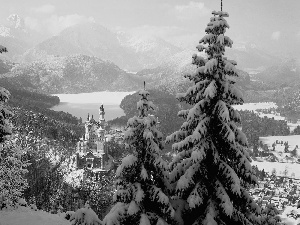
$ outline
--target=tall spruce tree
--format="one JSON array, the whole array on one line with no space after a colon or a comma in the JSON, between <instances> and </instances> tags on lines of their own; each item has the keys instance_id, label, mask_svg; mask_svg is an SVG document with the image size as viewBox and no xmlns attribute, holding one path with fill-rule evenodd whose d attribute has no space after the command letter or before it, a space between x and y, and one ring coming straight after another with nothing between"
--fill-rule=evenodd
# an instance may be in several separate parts
<instances>
[{"instance_id":1,"label":"tall spruce tree","mask_svg":"<svg viewBox=\"0 0 300 225\"><path fill-rule=\"evenodd\" d=\"M12 134L12 126L9 119L13 114L6 108L5 104L8 100L10 96L9 91L4 88L0 87L0 209L6 205L13 205L17 203L18 199L22 194L22 192L27 186L27 182L24 178L24 174L28 171L24 168L28 165L22 158L23 153L18 145L17 147L15 138L6 138ZM5 50L0 50L0 52Z\"/></svg>"},{"instance_id":2,"label":"tall spruce tree","mask_svg":"<svg viewBox=\"0 0 300 225\"><path fill-rule=\"evenodd\" d=\"M166 138L168 142L174 141L172 148L179 153L170 164L171 173L170 180L173 190L174 200L181 200L178 214L182 217L177 219L179 224L255 224L259 222L260 209L246 189L252 184L257 184L257 179L250 164L251 160L247 151L248 145L246 137L238 127L241 119L239 113L231 106L235 104L243 104L242 94L234 85L237 72L235 67L237 63L224 57L225 47L231 47L233 42L230 38L223 34L229 26L225 18L229 16L225 11L212 11L213 16L205 29L206 35L201 39L197 48L199 52L206 51L207 58L193 54L193 63L198 67L194 73L186 76L194 83L185 93L176 95L178 99L192 105L191 109L179 111L178 115L186 120L178 131Z\"/></svg>"},{"instance_id":3,"label":"tall spruce tree","mask_svg":"<svg viewBox=\"0 0 300 225\"><path fill-rule=\"evenodd\" d=\"M0 143L3 142L6 136L12 134L11 125L8 119L12 116L12 114L5 106L5 104L8 100L10 96L10 95L9 91L2 87L0 87ZM7 52L7 48L1 45L0 46L0 53Z\"/></svg>"},{"instance_id":4,"label":"tall spruce tree","mask_svg":"<svg viewBox=\"0 0 300 225\"><path fill-rule=\"evenodd\" d=\"M118 168L116 172L117 182L116 180L117 190L114 196L114 200L116 203L104 219L103 223L108 225L119 224L160 224L162 225L171 221L174 211L167 195L168 183L168 165L160 158L161 150L164 145L161 132L157 129L155 116L147 116L148 109L154 109L153 103L148 100L149 91L143 90L139 92L141 98L137 105L139 115L128 120L128 129L125 134L125 140L129 147L133 150L133 154L123 158L122 163Z\"/></svg>"},{"instance_id":5,"label":"tall spruce tree","mask_svg":"<svg viewBox=\"0 0 300 225\"><path fill-rule=\"evenodd\" d=\"M4 141L6 136L11 134L12 132L12 128L9 119L12 115L12 113L6 108L5 104L8 100L10 96L9 90L8 92L4 87L0 87L0 143Z\"/></svg>"}]
</instances>

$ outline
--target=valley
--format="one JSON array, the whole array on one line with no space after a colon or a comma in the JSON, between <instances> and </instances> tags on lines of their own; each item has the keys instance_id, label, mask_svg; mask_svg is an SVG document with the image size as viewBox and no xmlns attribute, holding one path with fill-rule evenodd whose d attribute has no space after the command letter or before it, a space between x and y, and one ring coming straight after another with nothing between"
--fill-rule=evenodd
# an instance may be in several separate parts
<instances>
[{"instance_id":1,"label":"valley","mask_svg":"<svg viewBox=\"0 0 300 225\"><path fill-rule=\"evenodd\" d=\"M68 221L76 215L90 215L91 225L134 224L231 224L238 222L256 225L258 221L266 221L268 210L274 211L271 220L280 216L285 222L292 216L294 224L300 214L295 211L300 197L300 190L297 186L300 179L300 63L298 55L281 55L255 44L249 39L233 41L223 34L229 26L224 18L230 16L221 10L212 12L213 16L205 29L206 34L193 49L174 41L167 35L147 35L146 30L153 28L146 25L140 27L144 32L123 31L120 27L109 28L91 18L75 17L82 22L62 23L63 16L57 18L61 26L55 34L38 33L37 21L14 14L7 18L7 23L0 26L0 43L9 50L0 54L0 225L5 215L8 225L20 225L19 218L25 219L29 212L37 218L28 222L34 225L40 215L49 219L49 225L78 223ZM173 11L184 12L196 2L186 6L177 5ZM186 31L170 25L166 30L171 29L174 33ZM172 16L172 11L167 11L166 16ZM199 217L199 211L207 214ZM247 221L238 221L248 216ZM54 220L50 214L58 215Z\"/></svg>"}]
</instances>

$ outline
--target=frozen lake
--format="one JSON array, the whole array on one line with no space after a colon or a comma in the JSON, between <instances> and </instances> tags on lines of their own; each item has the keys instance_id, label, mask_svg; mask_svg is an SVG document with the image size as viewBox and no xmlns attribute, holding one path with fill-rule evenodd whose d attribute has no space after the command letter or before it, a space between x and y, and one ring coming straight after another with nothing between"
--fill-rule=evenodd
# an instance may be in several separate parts
<instances>
[{"instance_id":1,"label":"frozen lake","mask_svg":"<svg viewBox=\"0 0 300 225\"><path fill-rule=\"evenodd\" d=\"M87 114L94 115L94 119L98 120L99 116L99 108L102 103L104 105L105 113L105 118L107 121L124 115L123 110L119 106L123 98L128 95L135 93L133 92L96 92L92 93L67 94L54 94L54 96L58 96L60 99L60 104L51 108L53 110L58 111L62 111L67 112L79 118L80 117L85 121L87 117Z\"/></svg>"}]
</instances>

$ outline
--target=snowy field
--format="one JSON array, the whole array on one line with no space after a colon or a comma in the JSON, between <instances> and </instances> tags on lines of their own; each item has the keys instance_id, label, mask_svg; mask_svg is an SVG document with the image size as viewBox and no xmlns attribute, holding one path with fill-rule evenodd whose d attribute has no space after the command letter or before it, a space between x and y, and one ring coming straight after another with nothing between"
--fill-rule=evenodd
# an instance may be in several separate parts
<instances>
[{"instance_id":1,"label":"snowy field","mask_svg":"<svg viewBox=\"0 0 300 225\"><path fill-rule=\"evenodd\" d=\"M297 144L300 149L300 135L291 135L289 136L276 136L260 137L259 140L260 140L264 143L262 144L267 144L270 149L272 145L277 140L279 141L288 142L289 146L289 149L294 149Z\"/></svg>"},{"instance_id":2,"label":"snowy field","mask_svg":"<svg viewBox=\"0 0 300 225\"><path fill-rule=\"evenodd\" d=\"M288 172L288 176L291 177L292 173L294 173L296 179L300 179L300 164L296 163L288 163L270 162L264 162L252 161L251 165L257 165L258 169L261 170L263 169L270 174L275 167L277 174L278 175L282 175L284 170L287 168Z\"/></svg>"},{"instance_id":3,"label":"snowy field","mask_svg":"<svg viewBox=\"0 0 300 225\"><path fill-rule=\"evenodd\" d=\"M38 210L39 211L34 211L29 208L23 207L21 207L17 209L12 211L6 210L1 210L0 213L0 225L71 225L71 223L67 220L63 218L56 214L51 214L44 211Z\"/></svg>"},{"instance_id":4,"label":"snowy field","mask_svg":"<svg viewBox=\"0 0 300 225\"><path fill-rule=\"evenodd\" d=\"M233 105L233 106L236 110L240 110L244 111L247 110L256 112L259 116L263 118L264 117L273 118L276 120L286 120L286 118L281 116L277 114L266 114L257 112L257 110L262 109L266 109L277 108L278 106L273 102L263 102L261 103L246 103L242 105ZM300 122L296 123L287 123L291 133L299 124L300 127Z\"/></svg>"},{"instance_id":5,"label":"snowy field","mask_svg":"<svg viewBox=\"0 0 300 225\"><path fill-rule=\"evenodd\" d=\"M277 108L277 107L276 103L272 102L263 102L259 103L246 103L242 105L233 105L233 107L237 110L244 110L255 111L259 109L264 109Z\"/></svg>"},{"instance_id":6,"label":"snowy field","mask_svg":"<svg viewBox=\"0 0 300 225\"><path fill-rule=\"evenodd\" d=\"M267 172L271 173L271 171L275 168L277 172L277 176L285 170L286 166L288 170L288 176L291 176L292 173L294 173L296 178L300 179L300 164L296 163L291 163L269 162L262 162L254 161L253 160L252 165L257 165L260 170L264 169ZM297 144L300 148L300 135L293 135L289 136L275 136L261 137L259 138L263 143L264 144L268 145L269 150L270 149L272 148L272 144L276 142L276 140L286 142L288 142L289 146L289 150L293 150L296 146ZM288 156L291 154L287 153L284 153L284 145L277 144L275 147L275 151L277 151L273 153L278 157L281 157L277 154L282 151L282 157ZM298 149L298 154L300 153L300 149Z\"/></svg>"},{"instance_id":7,"label":"snowy field","mask_svg":"<svg viewBox=\"0 0 300 225\"><path fill-rule=\"evenodd\" d=\"M290 217L291 216L287 216L292 213L290 212L295 212L292 214L296 214L300 215L300 209L295 208L297 207L287 206L283 212L280 216L282 221L285 225L296 225L300 223L300 218L295 219Z\"/></svg>"},{"instance_id":8,"label":"snowy field","mask_svg":"<svg viewBox=\"0 0 300 225\"><path fill-rule=\"evenodd\" d=\"M94 93L89 93L69 94L52 94L59 97L61 102L70 103L79 103L77 104L84 103L98 103L99 105L102 103L105 105L119 105L124 97L131 94L136 93L134 92L92 92Z\"/></svg>"},{"instance_id":9,"label":"snowy field","mask_svg":"<svg viewBox=\"0 0 300 225\"><path fill-rule=\"evenodd\" d=\"M269 114L259 113L259 117L264 118L265 117L270 118L274 118L274 120L285 120L285 117L283 117L279 115Z\"/></svg>"}]
</instances>

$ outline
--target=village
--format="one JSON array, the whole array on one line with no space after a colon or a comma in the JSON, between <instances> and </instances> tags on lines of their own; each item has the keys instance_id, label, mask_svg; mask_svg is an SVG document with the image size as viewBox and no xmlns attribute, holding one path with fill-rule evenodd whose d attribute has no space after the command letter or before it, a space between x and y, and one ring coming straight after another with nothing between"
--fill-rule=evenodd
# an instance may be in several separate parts
<instances>
[{"instance_id":1,"label":"village","mask_svg":"<svg viewBox=\"0 0 300 225\"><path fill-rule=\"evenodd\" d=\"M300 135L292 135L288 136L276 136L260 137L260 143L257 151L252 151L252 166L256 173L258 180L258 186L252 187L249 192L257 203L262 207L264 207L269 204L274 204L283 218L290 218L297 220L300 216L300 166L299 153Z\"/></svg>"}]
</instances>

